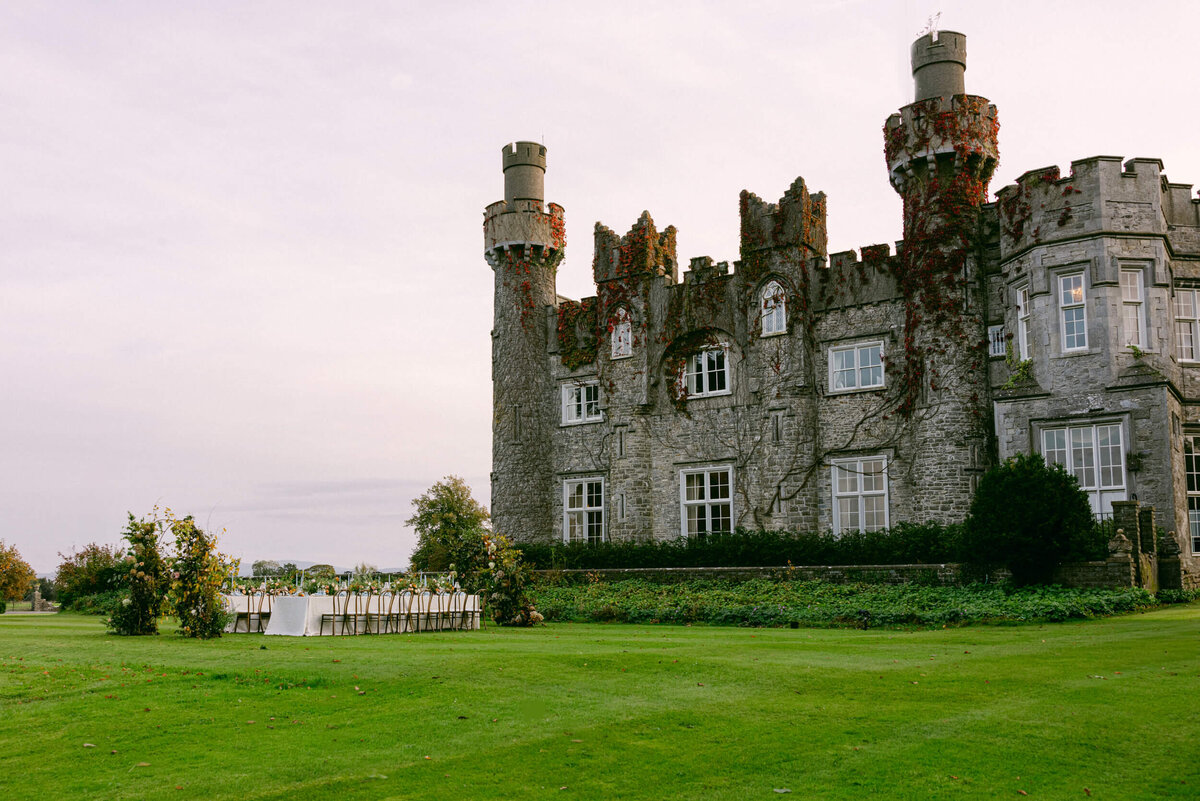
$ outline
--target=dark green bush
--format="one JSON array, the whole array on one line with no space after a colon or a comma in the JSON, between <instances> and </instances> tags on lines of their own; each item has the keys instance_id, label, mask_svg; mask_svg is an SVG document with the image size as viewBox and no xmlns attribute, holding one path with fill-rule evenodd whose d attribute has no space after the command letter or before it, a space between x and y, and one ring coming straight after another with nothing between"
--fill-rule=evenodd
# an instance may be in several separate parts
<instances>
[{"instance_id":1,"label":"dark green bush","mask_svg":"<svg viewBox=\"0 0 1200 801\"><path fill-rule=\"evenodd\" d=\"M834 565L941 563L959 561L961 526L932 523L920 524L903 523L883 531L867 533L855 532L835 536L830 533L759 531L739 530L730 534L712 535L703 540L631 541L561 545L520 545L525 558L535 569L666 568L673 567L780 567L788 565Z\"/></svg>"},{"instance_id":2,"label":"dark green bush","mask_svg":"<svg viewBox=\"0 0 1200 801\"><path fill-rule=\"evenodd\" d=\"M986 573L998 567L1007 567L1016 585L1044 584L1049 582L1058 566L1067 561L1104 558L1107 540L1101 527L1095 524L1086 494L1079 488L1077 480L1060 465L1047 465L1039 454L1018 454L986 473L979 482L963 532L963 559L977 570Z\"/></svg>"},{"instance_id":3,"label":"dark green bush","mask_svg":"<svg viewBox=\"0 0 1200 801\"><path fill-rule=\"evenodd\" d=\"M106 615L112 615L123 594L120 590L112 590L105 592L97 593L76 597L70 607L71 611L87 614Z\"/></svg>"}]
</instances>

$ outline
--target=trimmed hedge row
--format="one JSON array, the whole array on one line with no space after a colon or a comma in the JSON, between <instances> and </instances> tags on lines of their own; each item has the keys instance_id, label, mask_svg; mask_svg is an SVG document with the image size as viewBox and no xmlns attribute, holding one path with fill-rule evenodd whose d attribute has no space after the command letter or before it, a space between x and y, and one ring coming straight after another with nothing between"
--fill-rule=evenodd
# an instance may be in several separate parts
<instances>
[{"instance_id":1,"label":"trimmed hedge row","mask_svg":"<svg viewBox=\"0 0 1200 801\"><path fill-rule=\"evenodd\" d=\"M679 567L780 567L788 564L801 565L928 564L962 561L962 525L920 524L903 523L886 530L868 533L848 532L836 537L831 533L758 531L739 529L733 534L713 535L703 540L631 541L562 545L523 544L519 546L527 563L534 569L658 568Z\"/></svg>"},{"instance_id":2,"label":"trimmed hedge row","mask_svg":"<svg viewBox=\"0 0 1200 801\"><path fill-rule=\"evenodd\" d=\"M977 584L962 587L860 584L838 585L817 581L799 582L758 579L744 582L702 580L666 585L636 580L569 585L545 582L536 585L533 592L539 611L550 621L650 623L696 623L764 627L797 625L810 626L925 626L993 622L1065 621L1154 608L1161 602L1195 600L1196 591L1156 598L1143 589L1096 590L1055 587L1015 587Z\"/></svg>"}]
</instances>

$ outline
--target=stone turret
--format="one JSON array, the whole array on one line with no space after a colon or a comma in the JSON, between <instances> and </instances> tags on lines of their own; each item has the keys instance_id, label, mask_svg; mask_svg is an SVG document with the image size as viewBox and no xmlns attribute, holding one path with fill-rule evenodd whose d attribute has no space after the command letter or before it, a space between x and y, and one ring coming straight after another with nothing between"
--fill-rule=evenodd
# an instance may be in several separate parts
<instances>
[{"instance_id":1,"label":"stone turret","mask_svg":"<svg viewBox=\"0 0 1200 801\"><path fill-rule=\"evenodd\" d=\"M919 101L936 97L950 97L965 93L966 44L964 35L956 32L947 31L932 33L921 37L912 44L911 60L915 85L915 99Z\"/></svg>"},{"instance_id":2,"label":"stone turret","mask_svg":"<svg viewBox=\"0 0 1200 801\"><path fill-rule=\"evenodd\" d=\"M916 473L937 477L926 486L927 508L917 510L931 519L961 519L970 502L974 478L986 448L987 384L981 274L978 254L980 209L987 199L987 186L998 160L996 108L984 98L965 94L966 36L948 31L921 36L912 46L911 61L916 100L888 118L884 128L885 154L891 184L903 198L904 239L893 267L905 307L903 346L888 356L888 382L898 393L898 413L913 419L911 455ZM957 467L939 470L936 460Z\"/></svg>"},{"instance_id":3,"label":"stone turret","mask_svg":"<svg viewBox=\"0 0 1200 801\"><path fill-rule=\"evenodd\" d=\"M547 148L535 142L517 142L503 147L504 199L486 207L484 223L485 258L494 271L493 384L493 433L492 520L497 531L523 541L535 541L552 531L551 502L553 495L552 458L547 443L549 426L555 425L554 388L546 358L551 311L556 301L555 271L564 254L565 233L562 207L552 203L543 208Z\"/></svg>"}]
</instances>

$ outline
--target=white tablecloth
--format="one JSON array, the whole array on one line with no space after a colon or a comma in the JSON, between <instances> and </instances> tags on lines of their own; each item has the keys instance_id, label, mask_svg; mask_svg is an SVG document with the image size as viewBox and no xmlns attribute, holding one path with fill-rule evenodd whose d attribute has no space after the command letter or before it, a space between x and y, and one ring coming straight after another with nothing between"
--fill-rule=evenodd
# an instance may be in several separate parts
<instances>
[{"instance_id":1,"label":"white tablecloth","mask_svg":"<svg viewBox=\"0 0 1200 801\"><path fill-rule=\"evenodd\" d=\"M370 632L386 627L375 616L388 614L388 599L372 596L369 609L358 608L357 628L354 624L355 600L350 598L347 620L343 621L340 610L337 620L322 622L322 615L331 615L334 610L334 597L329 595L285 596L271 598L270 614L264 632L269 635L304 636L335 635L367 632L366 613L371 613ZM405 595L397 596L390 611L394 618L388 632L416 632L455 628L478 629L480 625L480 603L478 595L457 596L432 594L428 595L415 594L411 599ZM225 596L231 609L243 612L247 610L249 596ZM231 623L226 632L245 631L244 624L237 628ZM268 606L265 602L262 609L265 615Z\"/></svg>"}]
</instances>

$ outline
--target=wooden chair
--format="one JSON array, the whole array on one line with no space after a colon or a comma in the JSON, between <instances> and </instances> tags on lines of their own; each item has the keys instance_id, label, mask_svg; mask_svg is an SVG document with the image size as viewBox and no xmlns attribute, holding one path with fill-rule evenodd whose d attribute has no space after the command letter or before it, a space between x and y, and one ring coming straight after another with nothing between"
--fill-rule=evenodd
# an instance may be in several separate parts
<instances>
[{"instance_id":1,"label":"wooden chair","mask_svg":"<svg viewBox=\"0 0 1200 801\"><path fill-rule=\"evenodd\" d=\"M388 632L392 615L392 607L395 597L395 593L389 589L380 592L375 597L375 611L368 610L367 619L367 627L369 633L373 621L376 634Z\"/></svg>"},{"instance_id":2,"label":"wooden chair","mask_svg":"<svg viewBox=\"0 0 1200 801\"><path fill-rule=\"evenodd\" d=\"M435 594L430 588L423 588L420 592L416 599L417 607L417 631L431 631L431 617Z\"/></svg>"},{"instance_id":3,"label":"wooden chair","mask_svg":"<svg viewBox=\"0 0 1200 801\"><path fill-rule=\"evenodd\" d=\"M340 618L344 625L346 610L346 605L348 601L348 592L345 590L335 593L332 597L332 612L322 614L318 634L319 636L323 636L325 624L329 623L331 631L331 636L337 634L336 624Z\"/></svg>"},{"instance_id":4,"label":"wooden chair","mask_svg":"<svg viewBox=\"0 0 1200 801\"><path fill-rule=\"evenodd\" d=\"M247 626L247 633L251 632L256 625L258 633L263 633L264 629L263 620L263 613L262 609L269 594L264 590L259 589L252 592L248 597ZM267 610L266 614L269 618L269 602L267 602Z\"/></svg>"},{"instance_id":5,"label":"wooden chair","mask_svg":"<svg viewBox=\"0 0 1200 801\"><path fill-rule=\"evenodd\" d=\"M400 632L415 632L415 627L413 617L413 608L415 593L411 588L404 588L397 597L396 608L394 619L395 631Z\"/></svg>"},{"instance_id":6,"label":"wooden chair","mask_svg":"<svg viewBox=\"0 0 1200 801\"><path fill-rule=\"evenodd\" d=\"M250 629L249 618L249 596L239 594L241 593L227 597L226 602L228 605L227 609L234 617L234 622L233 633L237 633L241 623L245 620L247 633ZM246 609L241 608L244 600L246 604Z\"/></svg>"},{"instance_id":7,"label":"wooden chair","mask_svg":"<svg viewBox=\"0 0 1200 801\"><path fill-rule=\"evenodd\" d=\"M345 634L346 625L350 626L352 634L357 635L360 631L359 626L361 621L365 633L370 633L366 630L368 618L368 613L372 592L352 592L348 598L349 604L346 609L343 621L343 629L341 633Z\"/></svg>"}]
</instances>

